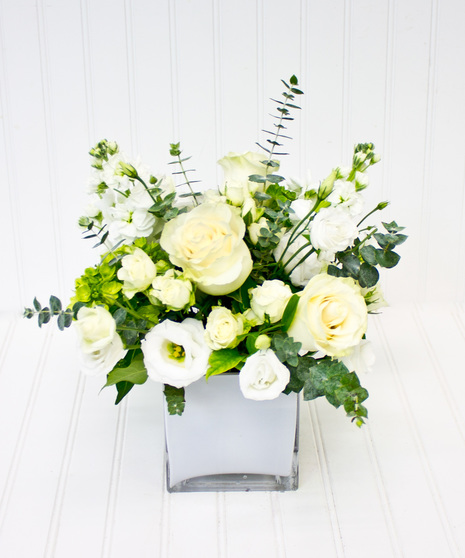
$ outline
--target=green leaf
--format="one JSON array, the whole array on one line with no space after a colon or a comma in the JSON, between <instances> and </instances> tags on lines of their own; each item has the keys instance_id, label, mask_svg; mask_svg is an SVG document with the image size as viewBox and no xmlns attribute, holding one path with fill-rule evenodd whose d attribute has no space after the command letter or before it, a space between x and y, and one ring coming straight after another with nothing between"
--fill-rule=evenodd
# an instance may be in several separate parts
<instances>
[{"instance_id":1,"label":"green leaf","mask_svg":"<svg viewBox=\"0 0 465 558\"><path fill-rule=\"evenodd\" d=\"M42 308L41 305L37 299L38 298L34 298L33 303L33 305L36 311L39 312L41 309Z\"/></svg>"},{"instance_id":2,"label":"green leaf","mask_svg":"<svg viewBox=\"0 0 465 558\"><path fill-rule=\"evenodd\" d=\"M284 311L282 319L281 318L282 330L285 332L287 332L291 325L295 316L297 309L300 296L294 293L289 300Z\"/></svg>"},{"instance_id":3,"label":"green leaf","mask_svg":"<svg viewBox=\"0 0 465 558\"><path fill-rule=\"evenodd\" d=\"M390 250L386 251L380 249L376 250L376 255L377 261L382 267L389 268L396 266L400 259L400 255Z\"/></svg>"},{"instance_id":4,"label":"green leaf","mask_svg":"<svg viewBox=\"0 0 465 558\"><path fill-rule=\"evenodd\" d=\"M184 388L177 388L171 385L165 384L164 387L164 393L167 405L169 415L182 415L185 407L185 392Z\"/></svg>"},{"instance_id":5,"label":"green leaf","mask_svg":"<svg viewBox=\"0 0 465 558\"><path fill-rule=\"evenodd\" d=\"M115 405L119 404L122 400L130 391L134 386L134 384L130 382L124 381L123 381L116 384L117 392L117 396L115 401Z\"/></svg>"},{"instance_id":6,"label":"green leaf","mask_svg":"<svg viewBox=\"0 0 465 558\"><path fill-rule=\"evenodd\" d=\"M106 387L117 384L120 382L129 382L133 384L141 384L145 383L148 377L146 369L143 360L143 356L140 352L127 367L121 368L115 368L108 374L106 383L104 387Z\"/></svg>"},{"instance_id":7,"label":"green leaf","mask_svg":"<svg viewBox=\"0 0 465 558\"><path fill-rule=\"evenodd\" d=\"M56 296L52 295L49 300L50 307L53 314L60 312L62 309L62 304L61 302Z\"/></svg>"},{"instance_id":8,"label":"green leaf","mask_svg":"<svg viewBox=\"0 0 465 558\"><path fill-rule=\"evenodd\" d=\"M373 265L371 266L377 265L378 262L376 256L376 249L374 246L370 245L366 245L361 248L360 253L363 258L368 264Z\"/></svg>"},{"instance_id":9,"label":"green leaf","mask_svg":"<svg viewBox=\"0 0 465 558\"><path fill-rule=\"evenodd\" d=\"M344 254L338 257L346 271L351 275L357 278L359 273L360 267L360 261L356 255L352 254Z\"/></svg>"},{"instance_id":10,"label":"green leaf","mask_svg":"<svg viewBox=\"0 0 465 558\"><path fill-rule=\"evenodd\" d=\"M235 368L248 357L241 355L237 349L222 349L217 351L212 352L209 359L209 367L206 373L206 380L211 376L220 374L226 372Z\"/></svg>"},{"instance_id":11,"label":"green leaf","mask_svg":"<svg viewBox=\"0 0 465 558\"><path fill-rule=\"evenodd\" d=\"M358 279L360 284L362 288L367 288L372 287L377 284L379 278L379 274L378 270L374 267L365 262L363 262L360 268L359 278Z\"/></svg>"},{"instance_id":12,"label":"green leaf","mask_svg":"<svg viewBox=\"0 0 465 558\"><path fill-rule=\"evenodd\" d=\"M263 183L263 184L267 182L267 178L261 175L255 174L253 174L248 177L248 180L251 182L259 183Z\"/></svg>"},{"instance_id":13,"label":"green leaf","mask_svg":"<svg viewBox=\"0 0 465 558\"><path fill-rule=\"evenodd\" d=\"M296 85L298 84L298 80L296 76L294 75L292 75L290 79L290 81L289 79L291 85Z\"/></svg>"},{"instance_id":14,"label":"green leaf","mask_svg":"<svg viewBox=\"0 0 465 558\"><path fill-rule=\"evenodd\" d=\"M43 324L47 324L50 321L51 315L49 308L45 307L39 312L38 317L38 324L40 328Z\"/></svg>"},{"instance_id":15,"label":"green leaf","mask_svg":"<svg viewBox=\"0 0 465 558\"><path fill-rule=\"evenodd\" d=\"M119 308L114 312L113 317L117 326L122 325L125 321L127 316L127 312L125 308Z\"/></svg>"},{"instance_id":16,"label":"green leaf","mask_svg":"<svg viewBox=\"0 0 465 558\"><path fill-rule=\"evenodd\" d=\"M395 221L391 221L393 222L387 223L382 222L383 225L386 230L390 233L397 233L405 229L405 227L399 227Z\"/></svg>"}]
</instances>

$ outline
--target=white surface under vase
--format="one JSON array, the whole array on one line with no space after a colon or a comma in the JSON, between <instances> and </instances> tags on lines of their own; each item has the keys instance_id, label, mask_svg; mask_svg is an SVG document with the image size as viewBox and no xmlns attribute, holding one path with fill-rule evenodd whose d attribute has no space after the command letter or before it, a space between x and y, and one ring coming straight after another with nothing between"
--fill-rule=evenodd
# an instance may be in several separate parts
<instances>
[{"instance_id":1,"label":"white surface under vase","mask_svg":"<svg viewBox=\"0 0 465 558\"><path fill-rule=\"evenodd\" d=\"M289 395L281 394L278 398L268 401L256 401L245 399L240 390L237 372L212 377L206 382L204 378L186 387L186 405L183 415L169 415L165 407L165 428L167 487L169 492L223 491L278 490L296 490L298 482L298 395L294 393Z\"/></svg>"}]
</instances>

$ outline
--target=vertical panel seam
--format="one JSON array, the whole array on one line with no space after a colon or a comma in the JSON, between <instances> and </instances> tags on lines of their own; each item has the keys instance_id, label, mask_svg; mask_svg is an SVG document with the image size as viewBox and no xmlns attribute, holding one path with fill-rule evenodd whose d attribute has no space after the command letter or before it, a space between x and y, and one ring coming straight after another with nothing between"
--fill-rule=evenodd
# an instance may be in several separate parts
<instances>
[{"instance_id":1,"label":"vertical panel seam","mask_svg":"<svg viewBox=\"0 0 465 558\"><path fill-rule=\"evenodd\" d=\"M223 92L222 82L221 61L222 57L220 37L221 35L220 28L221 30L220 6L218 0L212 0L213 32L213 55L214 77L214 93L215 115L215 138L216 160L218 160L223 154L224 147L223 142L223 121L222 98L222 90ZM219 184L219 170L217 164L216 169L216 176L217 184Z\"/></svg>"},{"instance_id":2,"label":"vertical panel seam","mask_svg":"<svg viewBox=\"0 0 465 558\"><path fill-rule=\"evenodd\" d=\"M286 558L285 538L284 534L282 510L281 509L281 495L279 495L275 492L271 492L269 495L270 501L270 505L272 517L274 532L276 554L276 558Z\"/></svg>"},{"instance_id":3,"label":"vertical panel seam","mask_svg":"<svg viewBox=\"0 0 465 558\"><path fill-rule=\"evenodd\" d=\"M119 405L116 431L115 436L114 448L106 510L101 554L102 558L111 558L112 554L112 544L119 490L121 481L126 430L128 409L128 400L124 399Z\"/></svg>"},{"instance_id":4,"label":"vertical panel seam","mask_svg":"<svg viewBox=\"0 0 465 558\"><path fill-rule=\"evenodd\" d=\"M364 430L365 440L374 473L377 488L382 510L384 516L392 551L394 556L402 557L403 553L400 546L398 533L396 527L390 503L380 465L376 450L371 433L370 424L364 426Z\"/></svg>"},{"instance_id":5,"label":"vertical panel seam","mask_svg":"<svg viewBox=\"0 0 465 558\"><path fill-rule=\"evenodd\" d=\"M308 12L306 0L301 0L300 5L300 51L299 80L302 76L303 91L308 91L308 81L306 73L307 69L307 53L308 43L307 39L308 19ZM299 158L299 173L302 180L307 175L308 163L307 157L308 145L308 125L307 110L308 104L307 100L307 95L304 95L300 103L301 108L303 109L304 115L301 119L300 132L300 140L299 144L300 149Z\"/></svg>"},{"instance_id":6,"label":"vertical panel seam","mask_svg":"<svg viewBox=\"0 0 465 558\"><path fill-rule=\"evenodd\" d=\"M81 33L83 57L83 63L85 87L86 109L86 113L88 137L88 141L89 147L94 144L96 138L94 110L93 95L93 82L92 59L90 54L92 50L89 29L89 22L87 4L87 0L80 0L81 28Z\"/></svg>"},{"instance_id":7,"label":"vertical panel seam","mask_svg":"<svg viewBox=\"0 0 465 558\"><path fill-rule=\"evenodd\" d=\"M342 84L342 110L341 151L340 160L344 161L348 152L349 144L349 135L351 104L350 90L351 78L350 66L351 64L351 36L352 14L352 0L344 0L344 18L343 41L343 61Z\"/></svg>"},{"instance_id":8,"label":"vertical panel seam","mask_svg":"<svg viewBox=\"0 0 465 558\"><path fill-rule=\"evenodd\" d=\"M256 44L257 54L256 58L257 68L257 137L261 138L261 130L265 127L264 120L264 101L263 103L264 95L264 33L263 29L264 25L264 11L263 0L256 0L256 22L257 26L256 33Z\"/></svg>"},{"instance_id":9,"label":"vertical panel seam","mask_svg":"<svg viewBox=\"0 0 465 558\"><path fill-rule=\"evenodd\" d=\"M420 247L421 261L426 272L422 274L421 280L420 293L421 299L425 299L429 289L429 278L431 274L428 273L431 259L429 251L429 244L428 240L434 227L430 227L431 213L429 205L431 198L431 192L432 184L431 180L432 156L434 140L433 137L433 131L435 118L436 98L435 92L437 63L436 65L437 54L437 22L439 6L437 0L432 0L431 7L431 14L429 44L429 58L427 92L426 120L425 131L423 171L422 183L423 183L422 194L420 202L420 238L424 239Z\"/></svg>"},{"instance_id":10,"label":"vertical panel seam","mask_svg":"<svg viewBox=\"0 0 465 558\"><path fill-rule=\"evenodd\" d=\"M14 249L14 256L18 289L19 300L16 301L19 308L25 297L24 282L24 269L23 260L21 256L23 254L20 231L21 231L21 223L17 197L13 194L16 189L17 179L16 173L13 163L13 146L12 127L10 121L11 107L10 109L8 85L9 83L7 68L3 56L0 56L0 108L2 116L2 133L4 138L5 160L5 169L8 183L7 188L7 192L8 204L11 209L12 221L12 241ZM4 39L4 33L3 24L4 18L3 13L3 2L0 0L0 47L2 54L7 51Z\"/></svg>"},{"instance_id":11,"label":"vertical panel seam","mask_svg":"<svg viewBox=\"0 0 465 558\"><path fill-rule=\"evenodd\" d=\"M383 345L387 361L391 370L396 386L400 401L405 412L408 424L410 428L419 457L427 484L432 498L445 536L450 550L456 558L460 558L460 552L449 521L440 492L437 486L418 427L403 384L390 346L385 331L378 322L374 322L375 328L377 329Z\"/></svg>"},{"instance_id":12,"label":"vertical panel seam","mask_svg":"<svg viewBox=\"0 0 465 558\"><path fill-rule=\"evenodd\" d=\"M224 492L218 492L216 497L217 519L217 542L218 558L227 558L227 534L226 511L226 496Z\"/></svg>"},{"instance_id":13,"label":"vertical panel seam","mask_svg":"<svg viewBox=\"0 0 465 558\"><path fill-rule=\"evenodd\" d=\"M53 154L56 153L55 144L54 122L51 99L52 84L51 80L49 54L46 29L46 17L45 13L44 0L38 0L36 6L38 34L38 41L41 77L45 133L47 165L50 184L50 198L53 222L53 235L56 258L56 264L59 292L63 294L63 287L64 283L63 274L64 261L61 240L61 221L59 209L59 196L57 184L56 169L53 160Z\"/></svg>"},{"instance_id":14,"label":"vertical panel seam","mask_svg":"<svg viewBox=\"0 0 465 558\"><path fill-rule=\"evenodd\" d=\"M180 117L178 77L178 57L177 48L176 13L175 0L168 0L169 27L170 63L171 90L172 110L172 129L173 141L179 141L180 135Z\"/></svg>"},{"instance_id":15,"label":"vertical panel seam","mask_svg":"<svg viewBox=\"0 0 465 558\"><path fill-rule=\"evenodd\" d=\"M3 492L0 498L0 532L1 532L5 518L8 512L8 506L14 487L19 466L21 462L26 440L30 426L31 420L35 407L44 372L45 364L50 349L52 334L49 328L45 335L45 340L41 348L39 359L34 374L25 409L23 414L19 431L9 468Z\"/></svg>"},{"instance_id":16,"label":"vertical panel seam","mask_svg":"<svg viewBox=\"0 0 465 558\"><path fill-rule=\"evenodd\" d=\"M396 0L388 0L388 14L385 65L386 63L385 92L383 138L383 153L388 163L383 165L382 180L382 199L390 199L390 186L389 188L391 150L392 132L393 96L393 90L395 78L394 58L395 46L395 13L396 15L395 4Z\"/></svg>"},{"instance_id":17,"label":"vertical panel seam","mask_svg":"<svg viewBox=\"0 0 465 558\"><path fill-rule=\"evenodd\" d=\"M312 426L313 436L315 444L316 456L322 482L324 490L328 513L332 530L332 536L337 558L343 558L345 554L343 546L342 538L337 511L334 495L332 489L326 454L322 438L320 425L316 408L314 403L310 404L306 403Z\"/></svg>"},{"instance_id":18,"label":"vertical panel seam","mask_svg":"<svg viewBox=\"0 0 465 558\"><path fill-rule=\"evenodd\" d=\"M44 558L51 558L55 555L55 551L59 533L59 528L68 481L70 466L72 459L82 404L85 382L85 378L83 374L78 372L78 376L72 408L64 448L55 495L47 536L45 549Z\"/></svg>"},{"instance_id":19,"label":"vertical panel seam","mask_svg":"<svg viewBox=\"0 0 465 558\"><path fill-rule=\"evenodd\" d=\"M137 92L135 66L135 50L133 24L132 9L132 0L124 0L126 46L127 72L129 111L129 115L131 139L131 146L133 155L139 154L138 128L137 123Z\"/></svg>"}]
</instances>

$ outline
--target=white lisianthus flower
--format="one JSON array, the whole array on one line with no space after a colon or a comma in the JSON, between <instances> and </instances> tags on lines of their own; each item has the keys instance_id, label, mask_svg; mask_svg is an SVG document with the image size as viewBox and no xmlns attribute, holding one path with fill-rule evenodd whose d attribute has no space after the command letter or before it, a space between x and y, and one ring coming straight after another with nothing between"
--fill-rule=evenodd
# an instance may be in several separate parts
<instances>
[{"instance_id":1,"label":"white lisianthus flower","mask_svg":"<svg viewBox=\"0 0 465 558\"><path fill-rule=\"evenodd\" d=\"M381 308L389 306L384 297L379 281L374 287L370 288L366 288L362 289L362 293L365 299L367 307L369 313L372 313Z\"/></svg>"},{"instance_id":2,"label":"white lisianthus flower","mask_svg":"<svg viewBox=\"0 0 465 558\"><path fill-rule=\"evenodd\" d=\"M345 356L340 359L350 372L355 372L358 374L364 374L371 371L376 359L372 347L371 342L367 340L362 340L353 350L349 355Z\"/></svg>"},{"instance_id":3,"label":"white lisianthus flower","mask_svg":"<svg viewBox=\"0 0 465 558\"><path fill-rule=\"evenodd\" d=\"M271 323L278 322L282 317L286 306L293 294L289 286L282 281L276 280L267 280L261 285L249 290L250 298L250 307L263 323L265 319L265 315L268 315Z\"/></svg>"},{"instance_id":4,"label":"white lisianthus flower","mask_svg":"<svg viewBox=\"0 0 465 558\"><path fill-rule=\"evenodd\" d=\"M350 354L354 347L358 345L366 331L367 323L367 308L360 288L353 279L335 277L325 274L321 274L312 278L301 293L295 317L288 331L288 335L298 342L302 343L301 353L312 351L321 351L323 355L328 355L332 357L342 357Z\"/></svg>"},{"instance_id":5,"label":"white lisianthus flower","mask_svg":"<svg viewBox=\"0 0 465 558\"><path fill-rule=\"evenodd\" d=\"M84 374L92 376L109 373L119 361L126 355L127 351L124 349L122 341L116 331L116 323L109 311L102 307L98 306L93 308L83 307L79 310L75 324L81 349L81 369Z\"/></svg>"},{"instance_id":6,"label":"white lisianthus flower","mask_svg":"<svg viewBox=\"0 0 465 558\"><path fill-rule=\"evenodd\" d=\"M244 332L244 317L240 314L234 314L228 309L224 307L213 307L207 319L205 330L205 338L208 345L212 350L218 350L228 348L233 348L238 344L237 337Z\"/></svg>"},{"instance_id":7,"label":"white lisianthus flower","mask_svg":"<svg viewBox=\"0 0 465 558\"><path fill-rule=\"evenodd\" d=\"M292 233L291 230L283 235L273 254L276 261L281 260L285 267L285 271L290 274L291 283L296 286L305 286L311 278L321 272L325 264L318 259L316 252L309 253L312 247L307 239L301 234L294 238L288 248L287 245ZM307 252L309 254L304 261L299 264L299 262ZM294 257L291 257L301 248L304 249Z\"/></svg>"},{"instance_id":8,"label":"white lisianthus flower","mask_svg":"<svg viewBox=\"0 0 465 558\"><path fill-rule=\"evenodd\" d=\"M351 216L358 216L363 210L364 203L362 195L357 192L354 184L351 182L340 180L336 180L332 191L327 200L334 206L339 206L345 208Z\"/></svg>"},{"instance_id":9,"label":"white lisianthus flower","mask_svg":"<svg viewBox=\"0 0 465 558\"><path fill-rule=\"evenodd\" d=\"M133 298L136 293L145 291L151 284L157 273L155 265L148 255L141 248L134 247L132 253L125 256L121 259L122 266L117 273L117 278L123 281L123 292L128 299Z\"/></svg>"},{"instance_id":10,"label":"white lisianthus flower","mask_svg":"<svg viewBox=\"0 0 465 558\"><path fill-rule=\"evenodd\" d=\"M193 290L192 283L187 279L175 276L175 271L171 268L162 276L156 276L152 283L152 288L149 292L149 298L155 298L169 309L176 311L181 310L193 304L195 300Z\"/></svg>"},{"instance_id":11,"label":"white lisianthus flower","mask_svg":"<svg viewBox=\"0 0 465 558\"><path fill-rule=\"evenodd\" d=\"M269 400L277 398L285 388L289 382L290 378L290 373L287 367L282 363L271 349L261 350L248 357L244 365L239 374L239 380L240 388L245 398L259 401L262 400Z\"/></svg>"},{"instance_id":12,"label":"white lisianthus flower","mask_svg":"<svg viewBox=\"0 0 465 558\"><path fill-rule=\"evenodd\" d=\"M311 243L316 249L321 250L321 256L323 260L330 261L334 260L336 252L342 251L351 246L358 235L358 229L355 222L348 212L341 207L333 207L331 206L320 210L312 221L309 226Z\"/></svg>"},{"instance_id":13,"label":"white lisianthus flower","mask_svg":"<svg viewBox=\"0 0 465 558\"><path fill-rule=\"evenodd\" d=\"M211 351L204 339L205 331L201 322L192 318L187 318L181 323L166 320L154 326L141 342L141 346L144 357L144 362L148 375L152 380L180 388L188 385L204 376L208 368L208 361Z\"/></svg>"},{"instance_id":14,"label":"white lisianthus flower","mask_svg":"<svg viewBox=\"0 0 465 558\"><path fill-rule=\"evenodd\" d=\"M170 260L173 264L182 268L186 277L197 283L199 289L208 294L217 295L227 294L239 288L247 278L252 269L253 263L250 253L243 239L245 231L245 225L237 210L229 205L220 203L216 204L205 203L195 207L189 212L181 214L166 223L160 238L160 245L169 254Z\"/></svg>"}]
</instances>

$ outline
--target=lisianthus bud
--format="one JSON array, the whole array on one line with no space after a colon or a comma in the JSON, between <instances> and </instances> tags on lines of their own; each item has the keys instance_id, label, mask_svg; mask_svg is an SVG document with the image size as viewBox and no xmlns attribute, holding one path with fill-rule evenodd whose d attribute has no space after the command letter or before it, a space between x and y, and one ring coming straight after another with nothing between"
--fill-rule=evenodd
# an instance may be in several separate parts
<instances>
[{"instance_id":1,"label":"lisianthus bud","mask_svg":"<svg viewBox=\"0 0 465 558\"><path fill-rule=\"evenodd\" d=\"M119 167L116 173L122 176L127 176L134 179L138 177L138 173L134 166L130 164L120 161L119 163Z\"/></svg>"}]
</instances>

